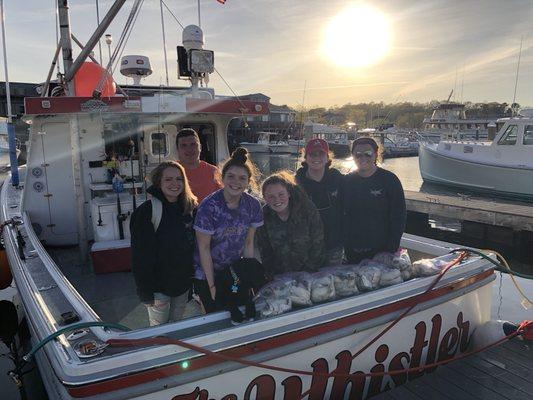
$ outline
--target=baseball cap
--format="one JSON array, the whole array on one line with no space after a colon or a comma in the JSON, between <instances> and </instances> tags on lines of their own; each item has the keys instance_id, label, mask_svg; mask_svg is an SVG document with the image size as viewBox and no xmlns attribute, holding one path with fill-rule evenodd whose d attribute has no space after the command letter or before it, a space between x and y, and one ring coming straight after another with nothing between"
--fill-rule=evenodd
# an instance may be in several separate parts
<instances>
[{"instance_id":1,"label":"baseball cap","mask_svg":"<svg viewBox=\"0 0 533 400\"><path fill-rule=\"evenodd\" d=\"M329 151L329 147L327 142L323 139L318 138L314 138L310 140L309 140L307 144L306 143L305 152L307 153L315 151L321 151L327 154Z\"/></svg>"}]
</instances>

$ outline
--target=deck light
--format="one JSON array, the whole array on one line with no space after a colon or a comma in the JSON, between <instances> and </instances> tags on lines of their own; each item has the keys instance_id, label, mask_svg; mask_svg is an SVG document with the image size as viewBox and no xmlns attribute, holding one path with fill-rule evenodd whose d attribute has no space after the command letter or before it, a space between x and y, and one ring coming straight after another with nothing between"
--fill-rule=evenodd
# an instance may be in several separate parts
<instances>
[{"instance_id":1,"label":"deck light","mask_svg":"<svg viewBox=\"0 0 533 400\"><path fill-rule=\"evenodd\" d=\"M189 363L188 361L185 361L181 362L181 365L182 369L187 369L189 367Z\"/></svg>"}]
</instances>

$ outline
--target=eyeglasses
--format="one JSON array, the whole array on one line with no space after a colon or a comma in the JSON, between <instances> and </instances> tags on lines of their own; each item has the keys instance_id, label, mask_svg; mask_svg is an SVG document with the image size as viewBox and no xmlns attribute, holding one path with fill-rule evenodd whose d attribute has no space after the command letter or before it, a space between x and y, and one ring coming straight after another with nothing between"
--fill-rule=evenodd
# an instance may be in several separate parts
<instances>
[{"instance_id":1,"label":"eyeglasses","mask_svg":"<svg viewBox=\"0 0 533 400\"><path fill-rule=\"evenodd\" d=\"M355 158L360 158L364 157L368 158L372 158L375 153L371 150L366 150L368 151L360 152L355 152L354 155Z\"/></svg>"}]
</instances>

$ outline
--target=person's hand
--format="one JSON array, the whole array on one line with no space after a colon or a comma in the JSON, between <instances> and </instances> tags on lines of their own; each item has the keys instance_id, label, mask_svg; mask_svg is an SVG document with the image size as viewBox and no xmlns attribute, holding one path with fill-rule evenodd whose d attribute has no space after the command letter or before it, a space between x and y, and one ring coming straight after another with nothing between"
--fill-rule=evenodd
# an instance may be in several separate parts
<instances>
[{"instance_id":1,"label":"person's hand","mask_svg":"<svg viewBox=\"0 0 533 400\"><path fill-rule=\"evenodd\" d=\"M148 307L152 307L154 305L153 301L151 302L142 302L144 306Z\"/></svg>"},{"instance_id":2,"label":"person's hand","mask_svg":"<svg viewBox=\"0 0 533 400\"><path fill-rule=\"evenodd\" d=\"M216 293L216 287L213 283L213 285L210 285L209 288L212 300L215 301Z\"/></svg>"}]
</instances>

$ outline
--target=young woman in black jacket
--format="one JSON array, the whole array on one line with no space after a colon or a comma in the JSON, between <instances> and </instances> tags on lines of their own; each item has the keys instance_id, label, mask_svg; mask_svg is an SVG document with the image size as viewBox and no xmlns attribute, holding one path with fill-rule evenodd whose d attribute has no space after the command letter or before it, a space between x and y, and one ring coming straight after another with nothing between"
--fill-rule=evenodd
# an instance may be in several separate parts
<instances>
[{"instance_id":1,"label":"young woman in black jacket","mask_svg":"<svg viewBox=\"0 0 533 400\"><path fill-rule=\"evenodd\" d=\"M132 258L132 269L137 287L138 295L147 308L150 326L152 326L183 318L187 305L193 269L194 236L192 231L193 217L197 202L189 187L184 169L178 162L166 161L156 167L152 173L152 186L146 191L153 197L137 208L132 215L130 223Z\"/></svg>"},{"instance_id":2,"label":"young woman in black jacket","mask_svg":"<svg viewBox=\"0 0 533 400\"><path fill-rule=\"evenodd\" d=\"M314 138L308 141L305 149L303 166L299 168L296 174L296 179L299 186L303 188L320 213L324 228L326 256L326 265L332 266L341 264L343 260L343 244L341 227L342 217L340 197L340 192L343 176L341 172L331 166L332 161L330 156L328 143L324 139Z\"/></svg>"}]
</instances>

